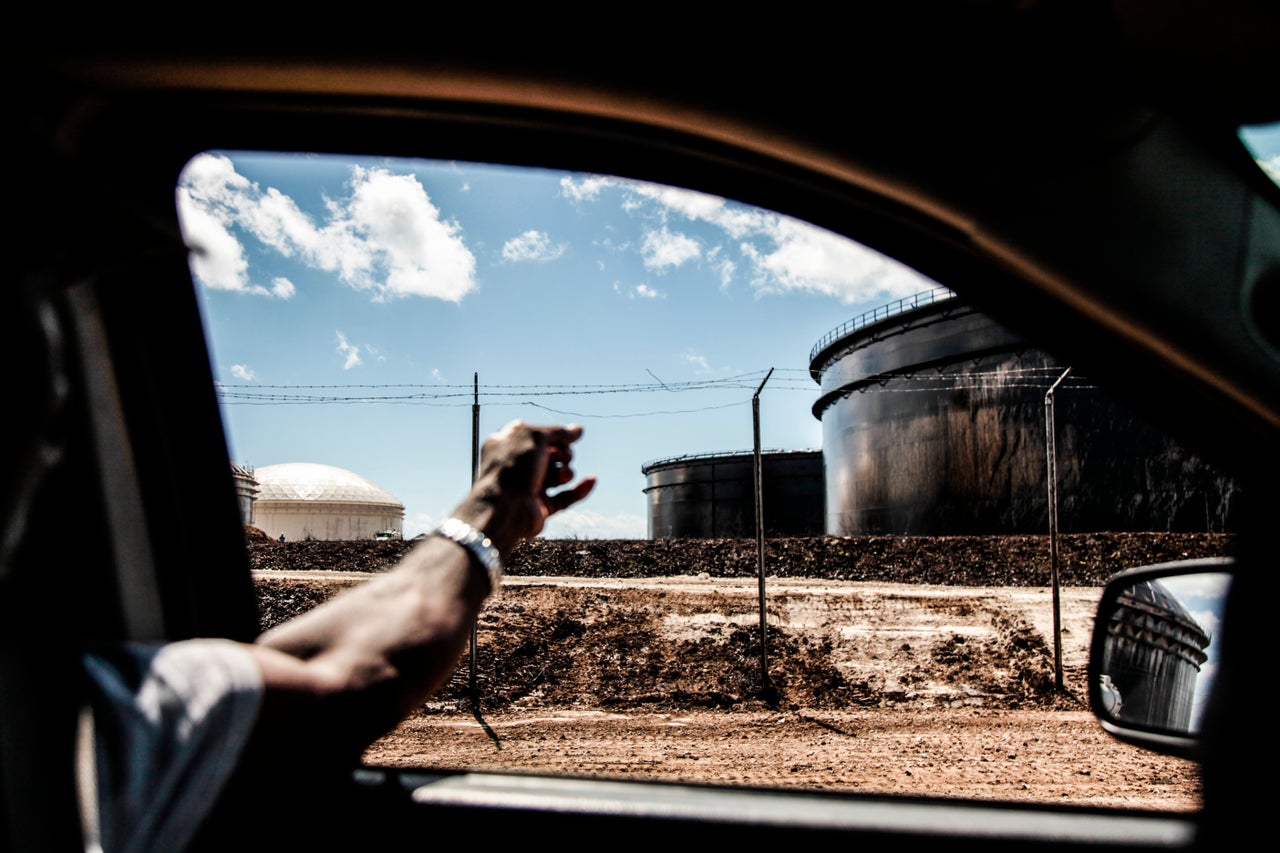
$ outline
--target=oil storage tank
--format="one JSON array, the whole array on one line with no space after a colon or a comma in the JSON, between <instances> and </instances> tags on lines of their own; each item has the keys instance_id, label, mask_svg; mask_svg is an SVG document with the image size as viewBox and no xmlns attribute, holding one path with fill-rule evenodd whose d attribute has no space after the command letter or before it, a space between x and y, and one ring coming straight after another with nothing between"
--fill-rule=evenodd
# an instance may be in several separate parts
<instances>
[{"instance_id":1,"label":"oil storage tank","mask_svg":"<svg viewBox=\"0 0 1280 853\"><path fill-rule=\"evenodd\" d=\"M388 492L366 478L347 469L321 463L295 462L263 466L255 470L259 490L253 505L253 524L272 538L282 537L285 541L308 540L350 540L371 539L390 531L398 539L403 531L404 506Z\"/></svg>"},{"instance_id":2,"label":"oil storage tank","mask_svg":"<svg viewBox=\"0 0 1280 853\"><path fill-rule=\"evenodd\" d=\"M1108 624L1103 650L1104 669L1119 696L1118 717L1127 721L1180 731L1190 731L1198 676L1208 656L1205 651L1212 639L1176 597L1157 581L1143 581L1129 588L1117 600L1117 607Z\"/></svg>"},{"instance_id":3,"label":"oil storage tank","mask_svg":"<svg viewBox=\"0 0 1280 853\"><path fill-rule=\"evenodd\" d=\"M647 485L644 490L648 503L648 538L739 538L756 536L755 452L743 452L686 455L653 461L642 466ZM824 489L822 450L761 450L761 486L764 533L771 536L813 536L822 534Z\"/></svg>"},{"instance_id":4,"label":"oil storage tank","mask_svg":"<svg viewBox=\"0 0 1280 853\"><path fill-rule=\"evenodd\" d=\"M812 413L821 420L825 463L825 532L829 535L964 535L1044 533L1048 530L1046 393L1053 387L1059 531L1066 532L1125 531L1223 532L1230 529L1235 483L1110 399L1087 378L1015 335L944 288L934 288L868 312L831 331L810 352L810 373L821 389Z\"/></svg>"},{"instance_id":5,"label":"oil storage tank","mask_svg":"<svg viewBox=\"0 0 1280 853\"><path fill-rule=\"evenodd\" d=\"M232 462L231 467L242 524L250 525L253 514L253 504L259 492L259 486L251 468L245 467Z\"/></svg>"}]
</instances>

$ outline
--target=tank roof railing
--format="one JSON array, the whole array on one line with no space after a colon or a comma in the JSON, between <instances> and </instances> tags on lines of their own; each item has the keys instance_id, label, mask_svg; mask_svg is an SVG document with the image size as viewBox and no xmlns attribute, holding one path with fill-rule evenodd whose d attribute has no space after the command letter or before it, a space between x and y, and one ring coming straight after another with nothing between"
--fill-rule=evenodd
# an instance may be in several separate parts
<instances>
[{"instance_id":1,"label":"tank roof railing","mask_svg":"<svg viewBox=\"0 0 1280 853\"><path fill-rule=\"evenodd\" d=\"M642 472L658 466L680 462L719 459L735 459L747 456L754 456L754 450L707 452L675 456L657 459L644 463L641 467ZM805 454L822 454L822 449L761 449L761 455Z\"/></svg>"},{"instance_id":2,"label":"tank roof railing","mask_svg":"<svg viewBox=\"0 0 1280 853\"><path fill-rule=\"evenodd\" d=\"M957 296L949 287L938 286L897 300L865 312L833 329L821 338L810 351L810 363L824 349L837 340L859 329L896 315Z\"/></svg>"}]
</instances>

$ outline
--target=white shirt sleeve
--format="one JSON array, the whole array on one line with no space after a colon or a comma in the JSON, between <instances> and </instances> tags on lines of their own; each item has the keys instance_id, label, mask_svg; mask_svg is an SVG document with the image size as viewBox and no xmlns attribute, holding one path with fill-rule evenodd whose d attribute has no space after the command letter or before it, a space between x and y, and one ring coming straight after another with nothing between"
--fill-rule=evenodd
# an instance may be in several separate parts
<instances>
[{"instance_id":1,"label":"white shirt sleeve","mask_svg":"<svg viewBox=\"0 0 1280 853\"><path fill-rule=\"evenodd\" d=\"M234 768L256 718L264 690L261 672L247 648L228 639L198 639L158 645L127 644L84 655L90 687L98 814L98 834L104 853L178 852L185 847L214 803Z\"/></svg>"}]
</instances>

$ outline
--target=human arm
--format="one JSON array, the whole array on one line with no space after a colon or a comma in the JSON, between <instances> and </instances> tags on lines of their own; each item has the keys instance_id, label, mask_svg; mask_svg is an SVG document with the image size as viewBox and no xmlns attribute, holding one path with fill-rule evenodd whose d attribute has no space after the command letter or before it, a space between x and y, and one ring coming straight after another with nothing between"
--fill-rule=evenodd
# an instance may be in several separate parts
<instances>
[{"instance_id":1,"label":"human arm","mask_svg":"<svg viewBox=\"0 0 1280 853\"><path fill-rule=\"evenodd\" d=\"M396 725L448 680L469 640L471 631L490 589L488 576L459 544L434 535L415 545L396 567L263 634L251 648L264 676L264 700L253 741L257 750L275 754L310 743L348 759ZM582 435L581 427L538 427L515 421L487 439L482 448L480 471L471 489L451 515L486 533L506 562L520 541L540 534L548 517L584 499L596 483L590 476L573 485L572 446Z\"/></svg>"}]
</instances>

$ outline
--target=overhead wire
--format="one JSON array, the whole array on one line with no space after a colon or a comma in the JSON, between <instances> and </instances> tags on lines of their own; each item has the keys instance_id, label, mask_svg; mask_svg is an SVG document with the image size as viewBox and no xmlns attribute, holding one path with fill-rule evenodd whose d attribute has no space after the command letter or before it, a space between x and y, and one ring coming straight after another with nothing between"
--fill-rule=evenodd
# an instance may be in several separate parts
<instances>
[{"instance_id":1,"label":"overhead wire","mask_svg":"<svg viewBox=\"0 0 1280 853\"><path fill-rule=\"evenodd\" d=\"M665 382L649 371L657 383L535 384L369 383L335 384L246 384L214 383L221 404L244 406L316 405L365 405L369 404L453 407L471 406L477 398L489 406L526 405L573 418L629 418L697 413L749 404L750 396L728 403L677 409L654 409L628 412L592 413L555 408L534 398L738 391L755 391L763 370L715 378ZM863 377L845 393L934 393L946 391L990 389L995 379L1001 388L1047 389L1061 369L1054 366L1037 367L972 370L949 373L931 370ZM782 375L765 391L818 393L820 389L805 368L778 368ZM1070 389L1095 389L1080 377L1071 377ZM354 390L362 393L335 393Z\"/></svg>"}]
</instances>

